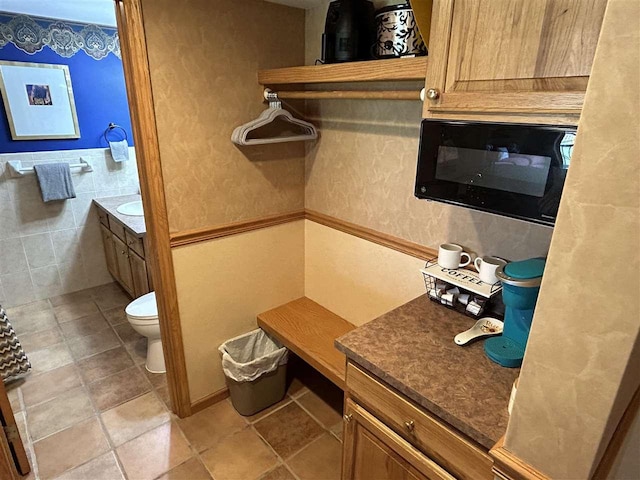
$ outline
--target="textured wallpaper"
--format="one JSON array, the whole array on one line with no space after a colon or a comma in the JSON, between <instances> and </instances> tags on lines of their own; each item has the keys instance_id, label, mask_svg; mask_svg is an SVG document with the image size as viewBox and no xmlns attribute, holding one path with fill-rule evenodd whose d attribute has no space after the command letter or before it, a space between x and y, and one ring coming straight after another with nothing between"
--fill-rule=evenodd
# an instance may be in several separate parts
<instances>
[{"instance_id":1,"label":"textured wallpaper","mask_svg":"<svg viewBox=\"0 0 640 480\"><path fill-rule=\"evenodd\" d=\"M520 378L518 391L505 442L506 449L552 478L591 478L618 422L640 382L640 309L640 256L638 252L640 241L640 179L638 168L640 105L640 56L627 53L640 51L640 32L637 27L640 5L636 0L609 0L588 87L573 156L560 206L556 230L542 284ZM638 478L637 470L634 475L605 478Z\"/></svg>"},{"instance_id":2,"label":"textured wallpaper","mask_svg":"<svg viewBox=\"0 0 640 480\"><path fill-rule=\"evenodd\" d=\"M265 107L257 80L257 69L303 64L304 58L304 11L257 0L242 0L242 8L234 0L145 0L143 4L154 98L170 227L172 232L201 228L296 210L304 207L304 145L296 143L237 148L230 139L233 128L256 118Z\"/></svg>"},{"instance_id":3,"label":"textured wallpaper","mask_svg":"<svg viewBox=\"0 0 640 480\"><path fill-rule=\"evenodd\" d=\"M417 101L400 101L324 100L308 102L308 113L312 120L320 125L320 140L314 145L308 146L306 162L306 207L311 209L431 247L435 247L446 241L458 242L479 254L491 254L516 259L547 254L552 229L502 217L438 203L415 199L413 194L417 157L419 128L421 117L421 103ZM320 40L327 9L326 5L307 11L306 24L306 64L312 64L320 55ZM387 83L384 88L395 88Z\"/></svg>"}]
</instances>

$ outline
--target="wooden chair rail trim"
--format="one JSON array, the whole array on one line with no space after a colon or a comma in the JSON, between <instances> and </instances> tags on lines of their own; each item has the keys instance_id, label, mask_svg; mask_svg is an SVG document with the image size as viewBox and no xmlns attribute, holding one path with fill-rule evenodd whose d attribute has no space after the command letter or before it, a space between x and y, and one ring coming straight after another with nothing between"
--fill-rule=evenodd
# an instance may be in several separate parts
<instances>
[{"instance_id":1,"label":"wooden chair rail trim","mask_svg":"<svg viewBox=\"0 0 640 480\"><path fill-rule=\"evenodd\" d=\"M437 250L384 233L311 210L307 209L298 211L212 227L178 232L171 234L171 247L174 248L247 232L290 222L306 219L395 250L423 260L431 259L437 255Z\"/></svg>"},{"instance_id":2,"label":"wooden chair rail trim","mask_svg":"<svg viewBox=\"0 0 640 480\"><path fill-rule=\"evenodd\" d=\"M238 234L300 220L305 218L305 210L300 210L287 213L267 216L261 218L231 223L224 225L184 231L171 234L171 248L178 247Z\"/></svg>"},{"instance_id":3,"label":"wooden chair rail trim","mask_svg":"<svg viewBox=\"0 0 640 480\"><path fill-rule=\"evenodd\" d=\"M501 478L512 480L552 480L548 476L531 466L509 451L504 448L504 435L488 453L493 458L494 462L493 470L495 474Z\"/></svg>"},{"instance_id":4,"label":"wooden chair rail trim","mask_svg":"<svg viewBox=\"0 0 640 480\"><path fill-rule=\"evenodd\" d=\"M305 218L309 220L366 240L392 249L423 260L427 260L437 256L437 250L384 233L327 215L311 210L307 209Z\"/></svg>"}]
</instances>

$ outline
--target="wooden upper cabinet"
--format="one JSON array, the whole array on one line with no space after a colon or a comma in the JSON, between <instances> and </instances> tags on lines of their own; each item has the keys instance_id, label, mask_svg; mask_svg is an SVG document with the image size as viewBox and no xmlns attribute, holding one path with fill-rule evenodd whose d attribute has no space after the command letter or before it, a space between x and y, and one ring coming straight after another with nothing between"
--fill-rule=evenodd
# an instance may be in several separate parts
<instances>
[{"instance_id":1,"label":"wooden upper cabinet","mask_svg":"<svg viewBox=\"0 0 640 480\"><path fill-rule=\"evenodd\" d=\"M428 71L426 80L427 98L424 109L424 117L506 120L521 117L520 120L547 123L577 123L590 73L607 0L434 0Z\"/></svg>"}]
</instances>

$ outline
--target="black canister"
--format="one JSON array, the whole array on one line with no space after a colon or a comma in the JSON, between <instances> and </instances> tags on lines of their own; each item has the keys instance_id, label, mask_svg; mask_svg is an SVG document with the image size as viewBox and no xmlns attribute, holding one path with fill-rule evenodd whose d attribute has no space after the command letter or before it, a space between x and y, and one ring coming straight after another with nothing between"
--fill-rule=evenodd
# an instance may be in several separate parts
<instances>
[{"instance_id":1,"label":"black canister","mask_svg":"<svg viewBox=\"0 0 640 480\"><path fill-rule=\"evenodd\" d=\"M325 31L322 38L322 57L323 63L330 63L347 62L371 59L371 48L375 41L374 8L372 3L368 0L334 0L329 4L325 26Z\"/></svg>"}]
</instances>

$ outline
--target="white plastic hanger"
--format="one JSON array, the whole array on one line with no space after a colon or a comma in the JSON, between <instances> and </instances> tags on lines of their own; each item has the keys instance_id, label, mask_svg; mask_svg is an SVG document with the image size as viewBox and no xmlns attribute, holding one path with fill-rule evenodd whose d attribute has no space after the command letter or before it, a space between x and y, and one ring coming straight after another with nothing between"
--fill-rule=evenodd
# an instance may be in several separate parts
<instances>
[{"instance_id":1,"label":"white plastic hanger","mask_svg":"<svg viewBox=\"0 0 640 480\"><path fill-rule=\"evenodd\" d=\"M269 102L269 107L261 113L258 118L234 129L231 139L235 144L243 146L248 145L257 145L312 140L317 139L317 131L314 125L310 123L296 118L289 112L282 107L276 93L267 89L265 92L265 97ZM285 136L280 136L257 138L248 138L251 133L260 128L269 125L276 120L283 120L301 130L300 134Z\"/></svg>"}]
</instances>

